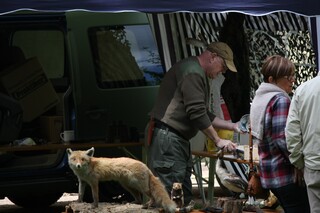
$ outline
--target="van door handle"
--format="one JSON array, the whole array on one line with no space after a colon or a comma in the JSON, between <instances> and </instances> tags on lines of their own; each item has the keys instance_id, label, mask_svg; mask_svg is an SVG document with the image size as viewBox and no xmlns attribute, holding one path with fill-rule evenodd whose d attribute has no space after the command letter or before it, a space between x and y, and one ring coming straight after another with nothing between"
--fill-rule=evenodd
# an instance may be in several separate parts
<instances>
[{"instance_id":1,"label":"van door handle","mask_svg":"<svg viewBox=\"0 0 320 213\"><path fill-rule=\"evenodd\" d=\"M93 110L89 110L85 112L85 115L91 118L92 119L96 120L97 119L101 118L102 116L102 115L106 114L106 109L95 109Z\"/></svg>"}]
</instances>

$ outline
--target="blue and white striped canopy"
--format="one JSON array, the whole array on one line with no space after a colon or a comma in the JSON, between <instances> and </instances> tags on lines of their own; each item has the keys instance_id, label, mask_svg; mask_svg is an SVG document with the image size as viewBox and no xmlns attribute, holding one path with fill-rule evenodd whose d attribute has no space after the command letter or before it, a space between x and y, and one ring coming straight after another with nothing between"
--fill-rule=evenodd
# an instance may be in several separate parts
<instances>
[{"instance_id":1,"label":"blue and white striped canopy","mask_svg":"<svg viewBox=\"0 0 320 213\"><path fill-rule=\"evenodd\" d=\"M320 0L193 0L142 0L0 0L0 14L22 9L30 9L48 11L65 11L78 9L83 10L112 12L127 11L137 11L151 13L167 13L180 11L201 12L238 12L255 15L263 15L274 12L281 11L288 11L304 15L311 16L320 15Z\"/></svg>"}]
</instances>

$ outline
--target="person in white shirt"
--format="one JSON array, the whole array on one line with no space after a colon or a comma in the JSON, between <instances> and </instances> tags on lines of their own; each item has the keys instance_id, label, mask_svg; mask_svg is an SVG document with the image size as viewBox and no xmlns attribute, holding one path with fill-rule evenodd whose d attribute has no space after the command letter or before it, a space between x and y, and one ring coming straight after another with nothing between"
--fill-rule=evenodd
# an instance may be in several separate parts
<instances>
[{"instance_id":1,"label":"person in white shirt","mask_svg":"<svg viewBox=\"0 0 320 213\"><path fill-rule=\"evenodd\" d=\"M320 75L300 85L296 90L292 99L287 120L285 131L288 151L292 154L289 155L290 162L299 169L304 169L304 177L307 189L310 207L312 213L320 213L320 135L320 91Z\"/></svg>"}]
</instances>

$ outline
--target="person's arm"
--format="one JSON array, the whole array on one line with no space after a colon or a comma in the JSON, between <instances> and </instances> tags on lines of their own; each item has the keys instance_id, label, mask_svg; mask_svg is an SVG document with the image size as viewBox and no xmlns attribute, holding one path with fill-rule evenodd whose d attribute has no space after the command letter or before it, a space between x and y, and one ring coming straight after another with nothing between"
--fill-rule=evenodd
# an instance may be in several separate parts
<instances>
[{"instance_id":1,"label":"person's arm","mask_svg":"<svg viewBox=\"0 0 320 213\"><path fill-rule=\"evenodd\" d=\"M202 131L205 135L216 143L217 147L222 148L226 151L232 151L236 148L236 144L229 140L225 140L220 138L217 133L213 127L206 107L205 100L205 87L202 80L201 76L197 74L190 74L185 76L181 84L181 90L183 95L183 99L185 106L186 113L188 114L189 118L196 127Z\"/></svg>"},{"instance_id":2,"label":"person's arm","mask_svg":"<svg viewBox=\"0 0 320 213\"><path fill-rule=\"evenodd\" d=\"M213 141L214 141L217 147L222 148L226 151L232 151L236 149L237 145L231 141L229 140L222 139L220 138L215 130L212 125L207 128L202 130L201 130L205 135Z\"/></svg>"},{"instance_id":3,"label":"person's arm","mask_svg":"<svg viewBox=\"0 0 320 213\"><path fill-rule=\"evenodd\" d=\"M271 99L266 110L266 121L270 126L265 126L265 131L266 131L270 132L272 139L273 143L277 145L275 146L288 158L289 154L288 149L287 151L285 136L284 129L285 131L286 122L290 105L290 99L286 97L278 95Z\"/></svg>"},{"instance_id":4,"label":"person's arm","mask_svg":"<svg viewBox=\"0 0 320 213\"><path fill-rule=\"evenodd\" d=\"M224 129L234 131L238 133L240 132L240 130L238 126L239 126L238 122L236 123L232 123L232 122L221 119L219 117L215 117L212 123L213 127L221 129Z\"/></svg>"},{"instance_id":5,"label":"person's arm","mask_svg":"<svg viewBox=\"0 0 320 213\"><path fill-rule=\"evenodd\" d=\"M302 144L302 136L300 122L299 117L298 104L298 100L299 96L295 94L292 99L291 104L289 110L285 131L286 141L287 148L290 153L289 157L290 161L293 165L299 169L302 169L304 166L303 154L301 150Z\"/></svg>"}]
</instances>

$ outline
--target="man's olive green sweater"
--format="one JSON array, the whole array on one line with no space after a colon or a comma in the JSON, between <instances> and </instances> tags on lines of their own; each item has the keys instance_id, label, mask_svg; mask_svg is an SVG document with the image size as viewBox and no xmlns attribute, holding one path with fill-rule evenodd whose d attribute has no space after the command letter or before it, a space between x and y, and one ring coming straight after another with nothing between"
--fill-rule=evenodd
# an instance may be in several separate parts
<instances>
[{"instance_id":1,"label":"man's olive green sweater","mask_svg":"<svg viewBox=\"0 0 320 213\"><path fill-rule=\"evenodd\" d=\"M197 131L208 128L215 116L209 112L210 82L196 57L190 57L175 64L166 74L160 86L159 93L154 107L151 112L152 117L167 124L178 131L187 139L189 139L196 135Z\"/></svg>"}]
</instances>

